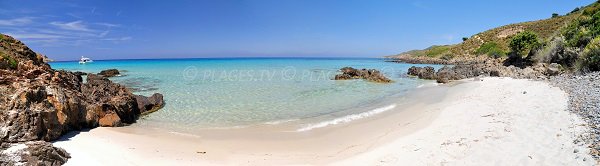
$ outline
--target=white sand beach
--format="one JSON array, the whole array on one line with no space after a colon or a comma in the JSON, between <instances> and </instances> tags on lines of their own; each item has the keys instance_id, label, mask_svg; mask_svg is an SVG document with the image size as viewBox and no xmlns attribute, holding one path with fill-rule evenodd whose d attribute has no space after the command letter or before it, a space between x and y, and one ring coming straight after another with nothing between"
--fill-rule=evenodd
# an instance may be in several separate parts
<instances>
[{"instance_id":1,"label":"white sand beach","mask_svg":"<svg viewBox=\"0 0 600 166\"><path fill-rule=\"evenodd\" d=\"M416 102L408 107L399 107L385 113L346 124L334 125L303 132L283 132L264 127L222 131L211 131L198 135L177 134L153 129L143 129L135 125L119 128L99 128L65 137L63 141L57 141L53 145L66 149L73 156L66 165L265 165L592 165L596 164L589 154L585 144L576 145L572 142L586 127L580 118L566 111L567 98L564 92L541 81L518 80L507 78L482 78L483 81L470 79L457 84L426 88L412 96Z\"/></svg>"}]
</instances>

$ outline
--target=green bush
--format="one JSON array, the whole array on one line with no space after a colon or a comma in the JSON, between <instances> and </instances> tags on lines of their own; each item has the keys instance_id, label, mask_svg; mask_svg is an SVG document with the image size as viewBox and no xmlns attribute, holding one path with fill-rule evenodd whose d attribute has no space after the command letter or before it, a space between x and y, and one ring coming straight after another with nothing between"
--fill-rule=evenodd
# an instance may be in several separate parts
<instances>
[{"instance_id":1,"label":"green bush","mask_svg":"<svg viewBox=\"0 0 600 166\"><path fill-rule=\"evenodd\" d=\"M555 18L561 16L557 13L553 13L552 16L552 18Z\"/></svg>"},{"instance_id":2,"label":"green bush","mask_svg":"<svg viewBox=\"0 0 600 166\"><path fill-rule=\"evenodd\" d=\"M476 50L476 54L481 55L485 54L491 57L495 58L499 58L507 55L503 49L502 50L499 44L495 42L487 42L483 44Z\"/></svg>"},{"instance_id":3,"label":"green bush","mask_svg":"<svg viewBox=\"0 0 600 166\"><path fill-rule=\"evenodd\" d=\"M582 69L586 69L592 71L600 71L600 37L596 37L587 45L584 51L584 56L582 61L582 65L580 66L580 70Z\"/></svg>"},{"instance_id":4,"label":"green bush","mask_svg":"<svg viewBox=\"0 0 600 166\"><path fill-rule=\"evenodd\" d=\"M540 45L540 43L538 37L535 33L528 31L524 31L512 37L509 43L509 46L512 52L512 55L522 58L524 58L529 55L530 50L533 48Z\"/></svg>"},{"instance_id":5,"label":"green bush","mask_svg":"<svg viewBox=\"0 0 600 166\"><path fill-rule=\"evenodd\" d=\"M581 8L577 7L571 11L570 14L575 13L581 10L579 9Z\"/></svg>"},{"instance_id":6,"label":"green bush","mask_svg":"<svg viewBox=\"0 0 600 166\"><path fill-rule=\"evenodd\" d=\"M2 52L0 52L0 57L2 57L2 61L5 61L7 64L8 62L9 68L13 69L17 69L18 66L18 62L14 59L6 55Z\"/></svg>"},{"instance_id":7,"label":"green bush","mask_svg":"<svg viewBox=\"0 0 600 166\"><path fill-rule=\"evenodd\" d=\"M583 14L584 15L590 16L598 12L599 10L600 12L600 5L598 3L594 3L594 4L584 9Z\"/></svg>"},{"instance_id":8,"label":"green bush","mask_svg":"<svg viewBox=\"0 0 600 166\"><path fill-rule=\"evenodd\" d=\"M463 42L469 39L468 37L463 37L462 40Z\"/></svg>"},{"instance_id":9,"label":"green bush","mask_svg":"<svg viewBox=\"0 0 600 166\"><path fill-rule=\"evenodd\" d=\"M596 11L596 13L588 15L584 15L575 20L566 27L562 29L562 34L566 40L567 46L572 47L584 48L590 41L600 34L600 11ZM586 9L589 13L591 11Z\"/></svg>"}]
</instances>

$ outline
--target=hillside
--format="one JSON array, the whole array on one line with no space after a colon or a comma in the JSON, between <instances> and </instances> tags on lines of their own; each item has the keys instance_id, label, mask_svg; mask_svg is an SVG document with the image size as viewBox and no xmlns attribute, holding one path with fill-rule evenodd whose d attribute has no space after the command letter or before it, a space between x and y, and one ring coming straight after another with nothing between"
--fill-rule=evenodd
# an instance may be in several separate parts
<instances>
[{"instance_id":1,"label":"hillside","mask_svg":"<svg viewBox=\"0 0 600 166\"><path fill-rule=\"evenodd\" d=\"M391 56L387 56L387 58L395 58L401 61L413 63L418 62L427 63L432 62L446 64L460 63L472 59L478 59L490 57L495 58L506 59L513 53L510 47L510 41L516 35L523 32L531 32L535 34L543 47L538 47L541 49L552 44L551 41L557 37L570 38L566 35L567 28L575 26L579 27L582 25L572 25L576 22L583 22L580 20L590 20L597 13L600 5L596 2L583 8L576 8L571 12L563 16L554 15L550 18L542 20L518 23L503 26L489 30L473 35L459 44L449 45L434 46L421 50L414 50ZM581 29L580 27L579 31L587 31L590 29ZM595 34L588 35L593 38ZM568 66L572 66L570 63ZM531 53L534 54L533 50Z\"/></svg>"}]
</instances>

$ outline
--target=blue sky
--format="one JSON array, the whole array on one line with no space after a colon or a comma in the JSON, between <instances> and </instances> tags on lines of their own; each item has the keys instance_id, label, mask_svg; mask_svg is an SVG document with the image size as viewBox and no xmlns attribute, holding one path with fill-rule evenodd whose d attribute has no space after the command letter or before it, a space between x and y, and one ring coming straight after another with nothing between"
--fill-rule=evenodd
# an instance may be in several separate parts
<instances>
[{"instance_id":1,"label":"blue sky","mask_svg":"<svg viewBox=\"0 0 600 166\"><path fill-rule=\"evenodd\" d=\"M182 58L203 57L249 57L296 56L319 57L377 57L394 54L413 49L420 49L436 44L451 44L460 42L462 37L466 37L491 28L511 23L549 18L553 12L564 14L569 12L576 7L590 4L595 0L470 0L436 1L414 0L250 0L227 1L223 0L155 1L142 0L58 1L0 0L0 32L13 36L23 41L34 50L57 60L74 60L82 56L98 59Z\"/></svg>"}]
</instances>

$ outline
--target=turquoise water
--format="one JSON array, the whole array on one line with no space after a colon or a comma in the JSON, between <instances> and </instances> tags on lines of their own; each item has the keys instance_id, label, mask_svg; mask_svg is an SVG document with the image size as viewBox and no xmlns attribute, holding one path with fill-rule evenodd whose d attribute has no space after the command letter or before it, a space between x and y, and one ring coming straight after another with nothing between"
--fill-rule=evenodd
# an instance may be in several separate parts
<instances>
[{"instance_id":1,"label":"turquoise water","mask_svg":"<svg viewBox=\"0 0 600 166\"><path fill-rule=\"evenodd\" d=\"M401 95L419 86L429 82L405 77L404 73L413 65L385 62L381 59L301 58L226 58L224 59L181 59L159 60L129 60L97 61L93 63L80 65L76 62L54 62L50 65L56 69L97 73L105 69L115 68L124 71L120 77L114 77L110 79L130 87L136 94L149 95L156 92L164 94L167 105L163 109L144 118L138 122L144 125L158 126L168 128L212 128L229 127L259 124L272 124L289 121L293 121L326 115L346 116L358 113L354 111L344 112L353 108L376 102L391 95ZM383 84L368 82L360 80L336 81L332 79L339 69L348 66L359 68L372 68L380 70L388 77L396 82L390 84Z\"/></svg>"}]
</instances>

